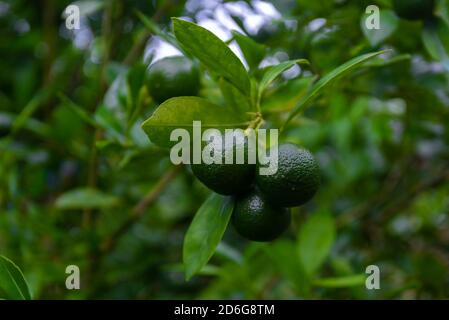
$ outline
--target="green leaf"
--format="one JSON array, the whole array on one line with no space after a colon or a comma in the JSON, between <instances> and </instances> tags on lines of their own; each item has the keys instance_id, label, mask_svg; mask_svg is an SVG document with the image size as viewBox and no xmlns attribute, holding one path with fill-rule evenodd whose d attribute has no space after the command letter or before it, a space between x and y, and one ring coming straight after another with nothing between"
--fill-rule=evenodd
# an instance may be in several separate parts
<instances>
[{"instance_id":1,"label":"green leaf","mask_svg":"<svg viewBox=\"0 0 449 320\"><path fill-rule=\"evenodd\" d=\"M236 113L245 112L251 111L252 107L251 106L250 97L243 95L242 92L235 87L226 80L220 76L218 83L227 106L231 107Z\"/></svg>"},{"instance_id":2,"label":"green leaf","mask_svg":"<svg viewBox=\"0 0 449 320\"><path fill-rule=\"evenodd\" d=\"M449 28L449 0L439 0L437 4L436 12L436 16L439 17Z\"/></svg>"},{"instance_id":3,"label":"green leaf","mask_svg":"<svg viewBox=\"0 0 449 320\"><path fill-rule=\"evenodd\" d=\"M0 255L0 298L4 299L19 300L31 300L31 296L29 288L27 283L20 269L10 260L4 256Z\"/></svg>"},{"instance_id":4,"label":"green leaf","mask_svg":"<svg viewBox=\"0 0 449 320\"><path fill-rule=\"evenodd\" d=\"M371 53L365 54L352 59L343 64L332 71L319 80L316 84L313 85L309 93L305 95L291 112L289 116L284 124L284 126L306 106L314 98L325 88L336 80L350 72L354 70L365 62L383 53L387 52L387 50Z\"/></svg>"},{"instance_id":5,"label":"green leaf","mask_svg":"<svg viewBox=\"0 0 449 320\"><path fill-rule=\"evenodd\" d=\"M273 81L282 73L287 70L294 66L296 64L306 64L310 63L307 60L303 59L300 59L296 60L292 60L283 62L276 65L267 67L259 84L258 98L261 99L260 98L265 90L270 84Z\"/></svg>"},{"instance_id":6,"label":"green leaf","mask_svg":"<svg viewBox=\"0 0 449 320\"><path fill-rule=\"evenodd\" d=\"M146 120L141 126L152 142L162 147L169 147L177 142L170 142L170 135L173 129L183 128L192 133L193 121L201 121L201 125L202 129L213 128L223 129L228 128L246 128L248 122L244 120L244 115L237 114L228 108L213 104L203 98L195 97L175 97L166 101L159 106L151 117Z\"/></svg>"},{"instance_id":7,"label":"green leaf","mask_svg":"<svg viewBox=\"0 0 449 320\"><path fill-rule=\"evenodd\" d=\"M211 32L193 23L176 18L173 18L175 36L185 50L197 58L208 68L215 73L222 76L234 85L246 95L250 95L250 79L242 63L226 44Z\"/></svg>"},{"instance_id":8,"label":"green leaf","mask_svg":"<svg viewBox=\"0 0 449 320\"><path fill-rule=\"evenodd\" d=\"M385 67L393 64L402 62L411 59L411 55L409 54L400 54L395 56L388 60L383 59L379 58L375 58L369 61L364 64L365 67Z\"/></svg>"},{"instance_id":9,"label":"green leaf","mask_svg":"<svg viewBox=\"0 0 449 320\"><path fill-rule=\"evenodd\" d=\"M239 263L240 265L243 261L243 258L240 252L236 249L232 247L224 242L220 242L216 249L216 254L226 258L227 259L235 263Z\"/></svg>"},{"instance_id":10,"label":"green leaf","mask_svg":"<svg viewBox=\"0 0 449 320\"><path fill-rule=\"evenodd\" d=\"M222 238L230 219L234 204L232 197L223 196L213 193L206 200L197 212L184 238L183 253L183 260L185 267L185 271L186 279L188 280L205 266L214 253L218 245Z\"/></svg>"},{"instance_id":11,"label":"green leaf","mask_svg":"<svg viewBox=\"0 0 449 320\"><path fill-rule=\"evenodd\" d=\"M51 90L41 90L25 105L21 111L14 120L12 127L12 133L16 133L25 126L27 122L38 109L44 105L47 100L53 93Z\"/></svg>"},{"instance_id":12,"label":"green leaf","mask_svg":"<svg viewBox=\"0 0 449 320\"><path fill-rule=\"evenodd\" d=\"M121 118L123 117L120 110L111 107L105 104L101 104L96 110L94 115L94 119L97 124L101 127L105 129L109 134L119 141L123 141L124 139L123 134L125 129L124 126L124 122Z\"/></svg>"},{"instance_id":13,"label":"green leaf","mask_svg":"<svg viewBox=\"0 0 449 320\"><path fill-rule=\"evenodd\" d=\"M83 120L87 123L94 127L98 128L101 127L81 106L72 101L72 100L62 93L58 93L59 97L63 103L67 106L74 112Z\"/></svg>"},{"instance_id":14,"label":"green leaf","mask_svg":"<svg viewBox=\"0 0 449 320\"><path fill-rule=\"evenodd\" d=\"M95 189L89 188L79 188L67 192L62 195L57 199L55 204L56 208L63 210L86 209L94 209L109 208L115 206L119 203L119 199L117 197L107 194Z\"/></svg>"},{"instance_id":15,"label":"green leaf","mask_svg":"<svg viewBox=\"0 0 449 320\"><path fill-rule=\"evenodd\" d=\"M272 261L274 266L277 268L284 278L291 282L299 292L305 292L308 285L309 285L308 280L300 263L297 255L292 255L292 252L295 252L295 242L291 241L283 240L277 240L271 245L266 247L265 251Z\"/></svg>"},{"instance_id":16,"label":"green leaf","mask_svg":"<svg viewBox=\"0 0 449 320\"><path fill-rule=\"evenodd\" d=\"M280 112L284 113L291 111L300 99L302 97L306 94L315 81L316 77L308 76L310 77L300 77L287 81L281 83L274 89L276 90L271 90L265 94L264 98L261 105L262 112Z\"/></svg>"},{"instance_id":17,"label":"green leaf","mask_svg":"<svg viewBox=\"0 0 449 320\"><path fill-rule=\"evenodd\" d=\"M445 69L449 71L449 39L447 39L447 35L449 32L449 26L442 22L435 23L426 23L422 31L422 40L426 49L433 59L440 61L444 65Z\"/></svg>"},{"instance_id":18,"label":"green leaf","mask_svg":"<svg viewBox=\"0 0 449 320\"><path fill-rule=\"evenodd\" d=\"M127 110L128 126L134 117L134 115L139 108L139 97L140 91L143 85L146 71L146 65L142 63L138 63L133 66L128 72L126 79L127 91Z\"/></svg>"},{"instance_id":19,"label":"green leaf","mask_svg":"<svg viewBox=\"0 0 449 320\"><path fill-rule=\"evenodd\" d=\"M365 36L372 46L376 46L380 44L391 35L394 33L398 26L399 22L399 18L390 10L380 10L380 29L368 29L365 24L367 16L366 13L362 15L360 23L361 24L361 28Z\"/></svg>"},{"instance_id":20,"label":"green leaf","mask_svg":"<svg viewBox=\"0 0 449 320\"><path fill-rule=\"evenodd\" d=\"M313 285L321 287L330 288L344 288L348 287L361 286L365 284L366 278L366 274L356 274L358 275L354 275L338 277L327 278L317 279L313 281Z\"/></svg>"},{"instance_id":21,"label":"green leaf","mask_svg":"<svg viewBox=\"0 0 449 320\"><path fill-rule=\"evenodd\" d=\"M298 252L301 265L302 265L306 274L311 278L317 270L318 270L328 255L335 239L335 222L331 215L327 213L318 213L309 217L309 218L301 228L299 232L297 247Z\"/></svg>"},{"instance_id":22,"label":"green leaf","mask_svg":"<svg viewBox=\"0 0 449 320\"><path fill-rule=\"evenodd\" d=\"M256 69L264 57L266 52L266 47L263 45L256 42L250 38L235 31L233 31L233 37L239 46L244 56L247 63L251 70Z\"/></svg>"}]
</instances>

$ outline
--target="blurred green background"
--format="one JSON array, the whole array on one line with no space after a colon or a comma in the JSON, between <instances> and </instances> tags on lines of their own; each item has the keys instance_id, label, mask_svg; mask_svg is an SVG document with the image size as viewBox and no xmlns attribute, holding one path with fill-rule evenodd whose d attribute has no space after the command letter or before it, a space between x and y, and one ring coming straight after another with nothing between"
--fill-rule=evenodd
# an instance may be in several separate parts
<instances>
[{"instance_id":1,"label":"blurred green background","mask_svg":"<svg viewBox=\"0 0 449 320\"><path fill-rule=\"evenodd\" d=\"M143 0L77 1L81 11L81 29L67 30L62 12L73 1L39 0L0 0L0 252L21 267L35 298L40 299L170 299L193 298L292 299L406 299L449 298L449 127L449 61L444 53L448 46L448 1L438 1L437 22L406 21L394 15L390 1L309 1L303 0L259 1ZM231 30L238 30L266 47L261 67L300 57L310 60L311 66L291 68L271 86L262 103L266 127L278 128L311 82L355 56L382 49L393 50L334 84L302 114L289 123L281 140L295 142L313 151L321 166L324 183L312 202L294 210L292 227L279 240L266 244L247 242L229 227L215 255L202 273L186 283L182 265L182 240L189 224L209 191L194 178L188 166L176 168L170 163L168 151L152 145L139 126L157 107L142 84L142 74L148 65L164 56L178 54L177 50L144 26L135 11L139 11L166 32L170 32L172 15L188 18L218 35L224 42L232 38ZM382 32L372 32L364 28L365 8L372 3L380 6ZM81 290L70 291L65 288L66 265L77 264L81 271ZM201 96L223 104L217 84L203 71ZM381 290L365 289L365 267L374 264L381 270ZM307 259L313 267L307 275L300 264ZM239 46L231 40L230 47L242 58ZM329 213L332 221L320 221L321 213ZM440 43L432 38L436 27L441 36Z\"/></svg>"}]
</instances>

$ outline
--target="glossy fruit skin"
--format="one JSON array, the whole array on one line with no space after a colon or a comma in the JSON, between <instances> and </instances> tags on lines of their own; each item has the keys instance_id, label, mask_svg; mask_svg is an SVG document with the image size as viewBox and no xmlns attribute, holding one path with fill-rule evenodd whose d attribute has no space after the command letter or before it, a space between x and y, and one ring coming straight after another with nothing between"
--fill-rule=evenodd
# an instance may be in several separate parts
<instances>
[{"instance_id":1,"label":"glossy fruit skin","mask_svg":"<svg viewBox=\"0 0 449 320\"><path fill-rule=\"evenodd\" d=\"M168 57L157 61L149 67L146 77L146 83L149 93L157 103L161 103L170 98L180 96L197 96L200 88L200 75L198 67L190 60L181 56L177 56L175 57Z\"/></svg>"},{"instance_id":2,"label":"glossy fruit skin","mask_svg":"<svg viewBox=\"0 0 449 320\"><path fill-rule=\"evenodd\" d=\"M201 164L191 164L192 171L199 180L210 189L217 193L224 195L234 195L244 193L250 189L254 181L256 164L248 164L248 144L246 136L238 130L236 134L240 139L235 139L232 144L226 144L224 140L221 144L214 144L214 151L219 152L221 156L222 164L207 164L202 162ZM235 158L238 151L243 149L244 155L244 164L237 164ZM234 161L233 164L226 164L225 161L226 155L231 153L229 152L233 152Z\"/></svg>"},{"instance_id":3,"label":"glossy fruit skin","mask_svg":"<svg viewBox=\"0 0 449 320\"><path fill-rule=\"evenodd\" d=\"M263 242L266 241L271 241L278 237L289 227L291 220L291 214L289 209L275 206L269 203L261 193L256 189L254 189L243 196L237 197L232 217L232 224L240 235L250 240Z\"/></svg>"},{"instance_id":4,"label":"glossy fruit skin","mask_svg":"<svg viewBox=\"0 0 449 320\"><path fill-rule=\"evenodd\" d=\"M278 169L276 173L271 175L260 175L257 169L256 183L262 192L270 202L276 205L284 207L294 207L299 206L307 202L314 196L318 189L320 184L320 170L317 162L310 152L291 143L286 143L278 146Z\"/></svg>"},{"instance_id":5,"label":"glossy fruit skin","mask_svg":"<svg viewBox=\"0 0 449 320\"><path fill-rule=\"evenodd\" d=\"M402 18L410 20L418 20L430 18L433 14L433 10L435 6L435 0L393 0L393 7L397 15Z\"/></svg>"}]
</instances>

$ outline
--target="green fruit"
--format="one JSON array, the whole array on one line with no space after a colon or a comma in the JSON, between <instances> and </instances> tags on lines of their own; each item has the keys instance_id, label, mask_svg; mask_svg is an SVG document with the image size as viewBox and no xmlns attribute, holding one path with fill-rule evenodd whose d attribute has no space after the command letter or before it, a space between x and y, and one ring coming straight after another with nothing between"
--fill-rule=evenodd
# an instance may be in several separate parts
<instances>
[{"instance_id":1,"label":"green fruit","mask_svg":"<svg viewBox=\"0 0 449 320\"><path fill-rule=\"evenodd\" d=\"M237 198L232 216L232 223L239 234L248 239L254 241L269 241L273 240L279 236L290 226L291 216L289 209L271 205L258 190L253 190L245 195Z\"/></svg>"},{"instance_id":2,"label":"green fruit","mask_svg":"<svg viewBox=\"0 0 449 320\"><path fill-rule=\"evenodd\" d=\"M434 8L435 2L434 0L393 0L393 6L396 13L399 17L406 19L413 20L417 20L424 19L432 17Z\"/></svg>"},{"instance_id":3,"label":"green fruit","mask_svg":"<svg viewBox=\"0 0 449 320\"><path fill-rule=\"evenodd\" d=\"M296 145L289 143L278 146L278 168L277 172L271 175L261 175L259 170L257 170L256 182L260 189L271 203L284 207L293 207L302 205L311 199L315 194L320 184L320 170L317 162L311 153L307 150L298 148Z\"/></svg>"},{"instance_id":4,"label":"green fruit","mask_svg":"<svg viewBox=\"0 0 449 320\"><path fill-rule=\"evenodd\" d=\"M174 57L169 57L159 60L149 67L146 79L147 87L150 94L157 103L161 103L170 98L180 96L195 96L198 94L200 86L200 76L198 68L192 61L184 57L178 56Z\"/></svg>"},{"instance_id":5,"label":"green fruit","mask_svg":"<svg viewBox=\"0 0 449 320\"><path fill-rule=\"evenodd\" d=\"M215 192L220 194L227 195L239 194L248 191L253 183L256 164L248 164L248 140L242 131L236 131L235 137L232 143L226 143L224 136L220 144L214 137L213 142L213 155L217 154L221 160L221 164L212 163L208 164L203 162L199 164L192 164L191 167L194 174L202 183ZM243 159L244 163L241 164L237 163L236 155L243 152ZM232 164L225 164L226 157L230 158L232 156Z\"/></svg>"}]
</instances>

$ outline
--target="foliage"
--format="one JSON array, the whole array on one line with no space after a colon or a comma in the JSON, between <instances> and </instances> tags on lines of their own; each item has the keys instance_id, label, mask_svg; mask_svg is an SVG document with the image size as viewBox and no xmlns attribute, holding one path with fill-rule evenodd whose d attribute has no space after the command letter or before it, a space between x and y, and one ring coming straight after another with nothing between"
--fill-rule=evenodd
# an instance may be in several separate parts
<instances>
[{"instance_id":1,"label":"foliage","mask_svg":"<svg viewBox=\"0 0 449 320\"><path fill-rule=\"evenodd\" d=\"M305 299L448 298L449 192L449 130L448 1L439 0L434 19L410 22L395 15L391 0L365 1L323 1L289 0L267 3L244 1L209 2L207 9L203 1L77 1L83 14L81 30L67 31L62 14L71 1L35 2L16 0L0 4L1 62L0 93L0 298L22 299L37 298L194 298ZM228 223L234 200L210 192L193 176L188 166L174 166L169 159L169 134L174 127L190 127L192 120L202 120L204 127L282 128L281 141L297 143L314 152L322 170L322 186L312 202L292 210L293 224L281 239L263 244L243 240ZM200 63L202 89L198 97L174 97L157 106L144 84L146 68L158 58L160 43ZM70 291L65 288L65 267L73 264L80 266L82 289ZM381 290L365 289L365 268L373 263L381 268ZM367 30L365 7L373 4L381 7L381 31ZM257 31L235 7L257 16L266 24ZM208 30L217 25L221 33Z\"/></svg>"}]
</instances>

